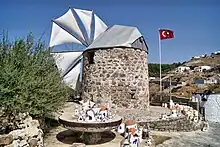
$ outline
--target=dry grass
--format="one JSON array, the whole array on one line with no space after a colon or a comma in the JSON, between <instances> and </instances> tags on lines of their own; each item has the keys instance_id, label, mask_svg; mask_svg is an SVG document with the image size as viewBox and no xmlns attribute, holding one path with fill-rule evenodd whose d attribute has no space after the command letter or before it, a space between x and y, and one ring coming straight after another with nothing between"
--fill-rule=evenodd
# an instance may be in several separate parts
<instances>
[{"instance_id":1,"label":"dry grass","mask_svg":"<svg viewBox=\"0 0 220 147\"><path fill-rule=\"evenodd\" d=\"M201 65L215 66L219 64L220 64L220 55L215 55L217 56L210 56L203 58L195 60L192 60L186 63L186 65L193 66L203 66Z\"/></svg>"},{"instance_id":2,"label":"dry grass","mask_svg":"<svg viewBox=\"0 0 220 147\"><path fill-rule=\"evenodd\" d=\"M152 135L153 139L154 139L155 145L157 145L161 144L165 141L171 139L171 137L166 136Z\"/></svg>"}]
</instances>

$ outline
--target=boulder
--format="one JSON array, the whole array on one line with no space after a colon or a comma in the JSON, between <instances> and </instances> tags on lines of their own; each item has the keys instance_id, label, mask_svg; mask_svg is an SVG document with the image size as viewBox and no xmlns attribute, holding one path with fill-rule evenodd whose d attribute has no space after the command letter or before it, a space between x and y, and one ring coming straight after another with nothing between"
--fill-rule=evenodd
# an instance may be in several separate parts
<instances>
[{"instance_id":1,"label":"boulder","mask_svg":"<svg viewBox=\"0 0 220 147\"><path fill-rule=\"evenodd\" d=\"M14 130L9 133L10 134L4 135L0 135L0 147L2 146L9 147L43 147L43 132L40 128L39 129L40 125L38 120L33 120L31 116L28 115L28 113L19 113L19 114L15 116L15 123L11 125L14 125L18 127L14 127L18 130ZM0 120L0 128L2 128L2 121L3 123L7 123L3 120L3 121ZM9 125L9 124L10 123L6 124Z\"/></svg>"},{"instance_id":2,"label":"boulder","mask_svg":"<svg viewBox=\"0 0 220 147\"><path fill-rule=\"evenodd\" d=\"M20 145L20 140L14 140L11 146L14 147L20 147L20 146L19 143Z\"/></svg>"},{"instance_id":3,"label":"boulder","mask_svg":"<svg viewBox=\"0 0 220 147\"><path fill-rule=\"evenodd\" d=\"M26 135L26 134L24 129L19 130L21 129L17 130L14 130L9 133L10 134L13 136L13 140L14 140L21 139L19 140L25 139Z\"/></svg>"},{"instance_id":4,"label":"boulder","mask_svg":"<svg viewBox=\"0 0 220 147\"><path fill-rule=\"evenodd\" d=\"M28 144L29 143L25 140L21 140L19 144L21 147L27 146Z\"/></svg>"},{"instance_id":5,"label":"boulder","mask_svg":"<svg viewBox=\"0 0 220 147\"><path fill-rule=\"evenodd\" d=\"M3 146L11 144L13 140L13 136L10 134L6 134L8 135L1 135L0 138L0 146Z\"/></svg>"},{"instance_id":6,"label":"boulder","mask_svg":"<svg viewBox=\"0 0 220 147\"><path fill-rule=\"evenodd\" d=\"M33 138L31 139L30 139L29 143L30 147L37 147L37 141L38 143L37 139Z\"/></svg>"}]
</instances>

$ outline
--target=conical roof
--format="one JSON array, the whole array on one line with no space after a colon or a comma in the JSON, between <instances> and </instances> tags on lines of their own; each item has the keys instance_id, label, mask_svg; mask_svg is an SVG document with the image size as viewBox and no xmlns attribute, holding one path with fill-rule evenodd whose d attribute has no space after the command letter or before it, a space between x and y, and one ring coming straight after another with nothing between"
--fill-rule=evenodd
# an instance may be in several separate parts
<instances>
[{"instance_id":1,"label":"conical roof","mask_svg":"<svg viewBox=\"0 0 220 147\"><path fill-rule=\"evenodd\" d=\"M114 25L101 34L99 37L94 40L92 44L87 47L87 51L89 49L99 49L104 48L121 47L131 47L147 50L147 46L144 40L142 35L136 27L126 26L118 25ZM141 45L138 45L138 41L139 43Z\"/></svg>"}]
</instances>

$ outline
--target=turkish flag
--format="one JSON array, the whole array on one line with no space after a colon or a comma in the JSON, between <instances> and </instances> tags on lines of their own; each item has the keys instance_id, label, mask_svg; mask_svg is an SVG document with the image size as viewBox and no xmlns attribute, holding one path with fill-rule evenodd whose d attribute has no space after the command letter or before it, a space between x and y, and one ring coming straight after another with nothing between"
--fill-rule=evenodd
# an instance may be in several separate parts
<instances>
[{"instance_id":1,"label":"turkish flag","mask_svg":"<svg viewBox=\"0 0 220 147\"><path fill-rule=\"evenodd\" d=\"M174 32L171 30L165 29L161 29L159 30L160 36L160 40L167 39L175 38L174 37Z\"/></svg>"}]
</instances>

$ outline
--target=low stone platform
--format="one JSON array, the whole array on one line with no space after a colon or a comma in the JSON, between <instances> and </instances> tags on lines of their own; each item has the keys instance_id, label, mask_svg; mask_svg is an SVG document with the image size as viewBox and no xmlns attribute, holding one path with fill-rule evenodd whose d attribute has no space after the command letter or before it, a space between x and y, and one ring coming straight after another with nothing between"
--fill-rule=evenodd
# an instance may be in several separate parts
<instances>
[{"instance_id":1,"label":"low stone platform","mask_svg":"<svg viewBox=\"0 0 220 147\"><path fill-rule=\"evenodd\" d=\"M112 111L116 114L122 117L123 120L128 120L132 119L138 121L146 121L157 120L162 116L160 115L164 113L169 114L170 112L171 111L167 108L162 107L158 106L150 106L148 109L144 110L133 109L119 108L112 108ZM62 110L60 110L60 112L55 114L53 119L58 120L61 115L65 113L68 113L72 115L74 112L74 111L78 104L73 102L68 102Z\"/></svg>"},{"instance_id":2,"label":"low stone platform","mask_svg":"<svg viewBox=\"0 0 220 147\"><path fill-rule=\"evenodd\" d=\"M170 114L170 110L167 108L162 107L158 106L150 106L149 108L145 110L134 109L130 109L120 108L114 109L112 110L116 112L115 113L121 116L122 118L123 116L123 120L134 120L138 122L143 122L157 120L161 117L161 114L167 113L165 114Z\"/></svg>"}]
</instances>

